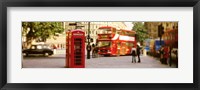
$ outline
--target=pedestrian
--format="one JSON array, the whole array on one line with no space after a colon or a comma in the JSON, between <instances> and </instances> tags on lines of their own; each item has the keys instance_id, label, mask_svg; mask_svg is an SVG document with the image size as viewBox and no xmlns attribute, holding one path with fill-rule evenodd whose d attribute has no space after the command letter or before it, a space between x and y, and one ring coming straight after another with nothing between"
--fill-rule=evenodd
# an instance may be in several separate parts
<instances>
[{"instance_id":1,"label":"pedestrian","mask_svg":"<svg viewBox=\"0 0 200 90\"><path fill-rule=\"evenodd\" d=\"M169 49L170 49L169 52L169 65L171 68L172 62L172 57L171 59L172 54L171 56L172 52L171 54L172 50L172 46L170 46Z\"/></svg>"},{"instance_id":2,"label":"pedestrian","mask_svg":"<svg viewBox=\"0 0 200 90\"><path fill-rule=\"evenodd\" d=\"M164 46L162 45L160 49L160 61L163 65L164 59Z\"/></svg>"},{"instance_id":3,"label":"pedestrian","mask_svg":"<svg viewBox=\"0 0 200 90\"><path fill-rule=\"evenodd\" d=\"M137 56L135 48L133 48L132 51L132 63L135 62L136 64L136 56Z\"/></svg>"},{"instance_id":4,"label":"pedestrian","mask_svg":"<svg viewBox=\"0 0 200 90\"><path fill-rule=\"evenodd\" d=\"M96 43L95 52L95 57L98 57L98 49L99 49Z\"/></svg>"},{"instance_id":5,"label":"pedestrian","mask_svg":"<svg viewBox=\"0 0 200 90\"><path fill-rule=\"evenodd\" d=\"M95 58L95 46L96 45L92 44L92 58Z\"/></svg>"},{"instance_id":6,"label":"pedestrian","mask_svg":"<svg viewBox=\"0 0 200 90\"><path fill-rule=\"evenodd\" d=\"M175 50L175 51L176 61L175 59L176 68L178 68L178 50Z\"/></svg>"},{"instance_id":7,"label":"pedestrian","mask_svg":"<svg viewBox=\"0 0 200 90\"><path fill-rule=\"evenodd\" d=\"M169 46L165 45L164 48L164 62L162 63L167 64L167 62L169 58L169 49L170 51Z\"/></svg>"},{"instance_id":8,"label":"pedestrian","mask_svg":"<svg viewBox=\"0 0 200 90\"><path fill-rule=\"evenodd\" d=\"M53 44L53 53L56 54L56 50L57 48L55 44Z\"/></svg>"},{"instance_id":9,"label":"pedestrian","mask_svg":"<svg viewBox=\"0 0 200 90\"><path fill-rule=\"evenodd\" d=\"M137 45L137 50L136 50L138 58L138 63L142 62L141 61L140 56L140 51L141 49L139 45Z\"/></svg>"},{"instance_id":10,"label":"pedestrian","mask_svg":"<svg viewBox=\"0 0 200 90\"><path fill-rule=\"evenodd\" d=\"M90 46L92 45L88 45L86 46L87 54L87 59L90 59L90 52L92 47Z\"/></svg>"}]
</instances>

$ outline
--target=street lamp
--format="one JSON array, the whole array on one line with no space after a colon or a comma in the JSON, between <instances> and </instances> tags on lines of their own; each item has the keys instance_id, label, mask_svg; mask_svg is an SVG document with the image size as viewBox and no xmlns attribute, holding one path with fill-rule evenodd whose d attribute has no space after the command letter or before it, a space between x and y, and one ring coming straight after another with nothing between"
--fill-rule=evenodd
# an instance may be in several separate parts
<instances>
[{"instance_id":1,"label":"street lamp","mask_svg":"<svg viewBox=\"0 0 200 90\"><path fill-rule=\"evenodd\" d=\"M90 59L90 53L91 49L90 42L90 22L88 22L88 33L87 37L88 41L87 39L88 43L86 48L87 50L87 59Z\"/></svg>"}]
</instances>

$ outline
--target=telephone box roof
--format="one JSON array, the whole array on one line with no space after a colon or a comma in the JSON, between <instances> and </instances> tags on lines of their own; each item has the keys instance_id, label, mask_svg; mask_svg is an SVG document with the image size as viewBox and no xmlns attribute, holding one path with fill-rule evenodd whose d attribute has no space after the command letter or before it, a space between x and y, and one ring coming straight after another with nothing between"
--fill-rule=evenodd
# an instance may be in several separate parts
<instances>
[{"instance_id":1,"label":"telephone box roof","mask_svg":"<svg viewBox=\"0 0 200 90\"><path fill-rule=\"evenodd\" d=\"M71 30L71 32L74 32L79 31L84 32L84 30L80 29L74 29L76 30Z\"/></svg>"}]
</instances>

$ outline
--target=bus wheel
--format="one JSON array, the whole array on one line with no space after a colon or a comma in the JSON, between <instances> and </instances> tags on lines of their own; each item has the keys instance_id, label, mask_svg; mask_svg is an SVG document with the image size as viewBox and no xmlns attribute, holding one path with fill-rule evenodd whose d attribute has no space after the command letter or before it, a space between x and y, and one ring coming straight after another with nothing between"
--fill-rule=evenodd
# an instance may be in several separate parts
<instances>
[{"instance_id":1,"label":"bus wheel","mask_svg":"<svg viewBox=\"0 0 200 90\"><path fill-rule=\"evenodd\" d=\"M27 57L28 57L28 52L22 54Z\"/></svg>"},{"instance_id":2,"label":"bus wheel","mask_svg":"<svg viewBox=\"0 0 200 90\"><path fill-rule=\"evenodd\" d=\"M104 55L106 57L111 55Z\"/></svg>"}]
</instances>

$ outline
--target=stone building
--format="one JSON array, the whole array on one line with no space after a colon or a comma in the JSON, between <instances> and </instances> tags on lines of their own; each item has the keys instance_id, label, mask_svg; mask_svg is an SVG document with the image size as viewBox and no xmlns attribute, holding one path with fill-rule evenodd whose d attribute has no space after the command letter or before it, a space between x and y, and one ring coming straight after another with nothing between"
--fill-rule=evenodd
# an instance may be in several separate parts
<instances>
[{"instance_id":1,"label":"stone building","mask_svg":"<svg viewBox=\"0 0 200 90\"><path fill-rule=\"evenodd\" d=\"M158 38L158 25L162 24L164 28L164 31L175 29L179 30L178 29L178 22L145 22L144 24L148 32L150 38L154 39Z\"/></svg>"},{"instance_id":2,"label":"stone building","mask_svg":"<svg viewBox=\"0 0 200 90\"><path fill-rule=\"evenodd\" d=\"M116 28L125 29L127 28L126 24L123 22L90 22L90 37L93 38L94 44L96 43L97 35L97 31L99 27L104 26L111 26ZM69 30L76 29L74 28L83 29L85 32L87 37L88 33L88 22L76 22L78 27L74 26L71 26L68 24L72 23L76 23L74 22L64 22L64 27L66 31ZM80 26L82 27L79 27Z\"/></svg>"}]
</instances>

